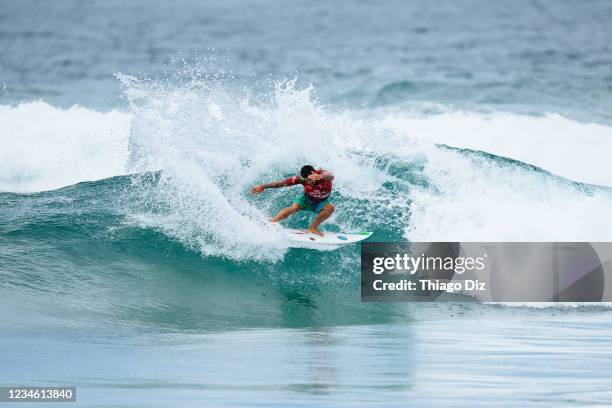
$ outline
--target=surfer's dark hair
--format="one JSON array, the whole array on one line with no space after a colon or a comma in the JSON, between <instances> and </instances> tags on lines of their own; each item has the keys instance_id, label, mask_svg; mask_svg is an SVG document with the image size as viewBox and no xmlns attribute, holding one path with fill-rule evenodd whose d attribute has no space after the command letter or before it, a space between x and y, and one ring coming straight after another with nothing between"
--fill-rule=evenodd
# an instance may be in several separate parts
<instances>
[{"instance_id":1,"label":"surfer's dark hair","mask_svg":"<svg viewBox=\"0 0 612 408\"><path fill-rule=\"evenodd\" d=\"M301 168L300 173L300 174L302 178L306 178L315 171L314 167L310 165L305 165Z\"/></svg>"}]
</instances>

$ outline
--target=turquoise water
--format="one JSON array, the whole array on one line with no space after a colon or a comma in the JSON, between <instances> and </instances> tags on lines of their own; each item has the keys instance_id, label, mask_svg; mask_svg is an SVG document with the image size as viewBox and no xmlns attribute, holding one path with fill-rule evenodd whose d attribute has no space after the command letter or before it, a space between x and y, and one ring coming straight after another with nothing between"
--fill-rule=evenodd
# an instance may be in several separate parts
<instances>
[{"instance_id":1,"label":"turquoise water","mask_svg":"<svg viewBox=\"0 0 612 408\"><path fill-rule=\"evenodd\" d=\"M0 385L76 385L79 406L360 406L611 406L610 375L611 305L360 303L359 247L347 246L331 252L292 248L281 230L267 223L268 216L293 200L296 190L278 189L253 198L247 191L255 184L292 175L307 161L335 173L333 200L338 209L324 227L336 231L374 231L374 241L611 241L612 179L608 157L612 144L611 8L609 2L518 1L495 4L478 0L449 3L344 1L327 4L267 1L182 2L9 2L0 9L0 348ZM310 222L307 214L299 214L284 224L295 228Z\"/></svg>"}]
</instances>

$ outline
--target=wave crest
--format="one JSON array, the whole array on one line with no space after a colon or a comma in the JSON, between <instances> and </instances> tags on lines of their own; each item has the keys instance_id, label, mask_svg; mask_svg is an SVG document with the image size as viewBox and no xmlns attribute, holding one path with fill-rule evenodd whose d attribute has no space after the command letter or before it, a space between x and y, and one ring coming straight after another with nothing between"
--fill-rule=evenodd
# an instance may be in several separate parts
<instances>
[{"instance_id":1,"label":"wave crest","mask_svg":"<svg viewBox=\"0 0 612 408\"><path fill-rule=\"evenodd\" d=\"M550 173L606 181L597 162L582 166L590 154L604 154L610 129L604 125L583 124L555 115L534 118L500 113L487 114L459 112L430 115L416 112L364 111L336 111L317 102L314 87L298 88L293 81L274 83L264 90L239 89L223 80L195 80L180 84L120 76L130 111L101 113L77 107L63 111L41 102L0 109L0 115L12 126L3 155L7 167L0 178L0 186L6 191L37 191L118 174L135 173L131 187L125 191L125 216L138 226L155 229L206 256L275 262L285 256L288 246L281 230L266 223L271 214L291 202L300 188L267 191L259 198L247 193L254 184L295 174L305 162L328 169L336 175L333 199L339 208L325 228L348 231L366 229L376 231L374 240L538 241L543 240L611 240L610 190L573 182ZM575 160L560 160L565 148L551 142L556 135L578 152ZM299 214L286 225L301 228L309 222L309 214ZM37 116L40 122L28 127L25 121ZM451 150L439 143L457 147Z\"/></svg>"}]
</instances>

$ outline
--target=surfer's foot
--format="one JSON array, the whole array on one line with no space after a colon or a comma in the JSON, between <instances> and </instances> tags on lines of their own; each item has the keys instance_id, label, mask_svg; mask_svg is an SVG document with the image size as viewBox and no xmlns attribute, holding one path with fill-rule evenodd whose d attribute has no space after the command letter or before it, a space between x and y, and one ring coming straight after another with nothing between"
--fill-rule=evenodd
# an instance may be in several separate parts
<instances>
[{"instance_id":1,"label":"surfer's foot","mask_svg":"<svg viewBox=\"0 0 612 408\"><path fill-rule=\"evenodd\" d=\"M322 237L325 235L315 227L309 227L307 230L308 232L319 236Z\"/></svg>"}]
</instances>

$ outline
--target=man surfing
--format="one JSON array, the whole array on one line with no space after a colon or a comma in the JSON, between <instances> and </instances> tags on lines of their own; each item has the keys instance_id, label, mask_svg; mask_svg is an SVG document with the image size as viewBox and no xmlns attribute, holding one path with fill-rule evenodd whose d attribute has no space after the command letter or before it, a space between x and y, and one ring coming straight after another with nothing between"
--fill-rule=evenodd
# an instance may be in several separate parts
<instances>
[{"instance_id":1,"label":"man surfing","mask_svg":"<svg viewBox=\"0 0 612 408\"><path fill-rule=\"evenodd\" d=\"M276 188L293 186L299 184L303 185L304 191L297 196L291 206L281 209L271 220L271 222L278 222L301 210L307 210L318 214L308 228L308 232L315 234L322 237L323 233L317 228L322 222L330 217L335 210L335 207L328 199L331 193L334 176L330 173L322 169L315 170L313 166L309 165L305 165L300 169L300 174L283 180L275 181L258 185L251 189L251 194L261 194L265 189L272 188Z\"/></svg>"}]
</instances>

